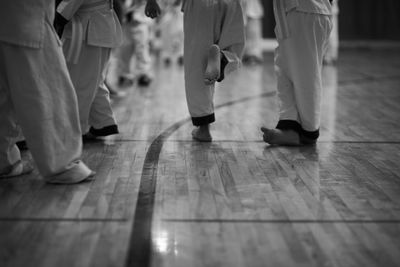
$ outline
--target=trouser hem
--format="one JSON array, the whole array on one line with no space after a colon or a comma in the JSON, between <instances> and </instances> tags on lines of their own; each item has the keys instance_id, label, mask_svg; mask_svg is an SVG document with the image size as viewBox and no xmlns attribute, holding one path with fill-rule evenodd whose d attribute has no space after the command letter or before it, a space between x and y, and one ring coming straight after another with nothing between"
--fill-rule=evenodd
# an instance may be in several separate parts
<instances>
[{"instance_id":1,"label":"trouser hem","mask_svg":"<svg viewBox=\"0 0 400 267\"><path fill-rule=\"evenodd\" d=\"M307 143L311 141L315 141L318 139L319 135L319 129L315 131L307 131L303 129L300 123L294 120L280 120L277 125L275 129L286 130L292 130L296 132L300 135L300 139Z\"/></svg>"},{"instance_id":2,"label":"trouser hem","mask_svg":"<svg viewBox=\"0 0 400 267\"><path fill-rule=\"evenodd\" d=\"M194 126L200 126L213 123L214 121L215 123L215 115L214 113L212 114L200 117L192 117L192 122Z\"/></svg>"}]
</instances>

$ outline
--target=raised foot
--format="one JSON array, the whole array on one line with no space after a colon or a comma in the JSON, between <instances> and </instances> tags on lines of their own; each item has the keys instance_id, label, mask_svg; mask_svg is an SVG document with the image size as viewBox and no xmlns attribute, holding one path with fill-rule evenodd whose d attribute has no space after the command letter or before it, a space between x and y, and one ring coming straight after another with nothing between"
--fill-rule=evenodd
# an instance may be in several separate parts
<instances>
[{"instance_id":1,"label":"raised foot","mask_svg":"<svg viewBox=\"0 0 400 267\"><path fill-rule=\"evenodd\" d=\"M210 47L208 55L207 64L206 70L204 76L204 81L206 85L211 85L216 82L219 78L220 77L221 63L221 51L219 47L219 46L214 44Z\"/></svg>"}]
</instances>

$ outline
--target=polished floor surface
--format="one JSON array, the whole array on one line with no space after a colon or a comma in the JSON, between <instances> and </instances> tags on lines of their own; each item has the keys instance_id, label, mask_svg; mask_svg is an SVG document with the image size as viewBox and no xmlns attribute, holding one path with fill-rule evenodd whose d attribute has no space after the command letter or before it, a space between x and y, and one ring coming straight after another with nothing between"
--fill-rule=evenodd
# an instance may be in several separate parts
<instances>
[{"instance_id":1,"label":"polished floor surface","mask_svg":"<svg viewBox=\"0 0 400 267\"><path fill-rule=\"evenodd\" d=\"M212 126L213 143L200 143L192 140L190 134L192 127L187 110L184 92L182 68L175 66L165 67L156 63L157 78L149 88L129 87L127 96L113 102L122 134L104 141L85 144L83 158L97 173L95 181L69 186L47 185L35 174L0 181L0 266L44 266L48 267L97 266L179 267L306 266L400 266L400 52L396 50L344 50L336 66L324 67L324 93L321 137L316 147L271 147L264 143L259 129L262 125L273 127L277 120L276 82L273 71L273 55L266 53L264 65L246 67L226 80L216 91L215 102L217 122Z\"/></svg>"}]
</instances>

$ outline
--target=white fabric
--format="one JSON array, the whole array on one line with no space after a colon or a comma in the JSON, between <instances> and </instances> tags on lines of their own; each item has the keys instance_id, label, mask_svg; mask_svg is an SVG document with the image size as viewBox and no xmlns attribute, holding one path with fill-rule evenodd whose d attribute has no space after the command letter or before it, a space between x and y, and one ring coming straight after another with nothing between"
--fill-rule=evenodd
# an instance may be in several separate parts
<instances>
[{"instance_id":1,"label":"white fabric","mask_svg":"<svg viewBox=\"0 0 400 267\"><path fill-rule=\"evenodd\" d=\"M73 49L66 54L68 61L76 61L79 56L80 48L83 41L88 44L93 46L113 48L118 47L122 42L122 33L121 26L113 9L111 9L112 4L112 0L63 0L57 8L57 11L65 18L70 21L65 27L63 34L63 39L72 39L73 45Z\"/></svg>"},{"instance_id":2,"label":"white fabric","mask_svg":"<svg viewBox=\"0 0 400 267\"><path fill-rule=\"evenodd\" d=\"M43 48L44 41L45 23L46 20L52 22L54 21L54 0L0 0L0 16L1 20L0 27L0 41L35 48Z\"/></svg>"},{"instance_id":3,"label":"white fabric","mask_svg":"<svg viewBox=\"0 0 400 267\"><path fill-rule=\"evenodd\" d=\"M99 129L110 125L117 124L110 104L109 92L104 83L106 72L106 68L110 55L111 48L91 46L84 43L82 46L80 56L76 64L68 61L68 69L77 94L78 100L79 112L81 128L83 133L87 132L90 126ZM68 38L64 43L64 52L68 51L71 43Z\"/></svg>"},{"instance_id":4,"label":"white fabric","mask_svg":"<svg viewBox=\"0 0 400 267\"><path fill-rule=\"evenodd\" d=\"M293 11L287 14L288 26L292 34L286 39L278 39L279 45L276 51L275 58L275 62L278 85L278 96L280 100L280 120L294 120L299 122L305 131L314 131L319 129L320 123L322 84L322 80L321 76L323 56L327 46L329 36L332 26L330 16Z\"/></svg>"},{"instance_id":5,"label":"white fabric","mask_svg":"<svg viewBox=\"0 0 400 267\"><path fill-rule=\"evenodd\" d=\"M329 0L273 0L273 6L274 14L276 23L275 32L277 39L284 39L290 36L290 30L288 26L287 17L287 13L295 9L297 11L308 13L326 15L332 15L332 7Z\"/></svg>"},{"instance_id":6,"label":"white fabric","mask_svg":"<svg viewBox=\"0 0 400 267\"><path fill-rule=\"evenodd\" d=\"M214 85L205 85L204 80L204 76L209 48L214 44L218 44L224 54L228 60L228 64L225 69L225 75L239 68L241 63L241 58L244 46L244 30L243 15L240 0L211 1L207 0L185 0L184 5L184 58L186 95L189 112L192 117L203 117L214 113L213 97L214 93Z\"/></svg>"},{"instance_id":7,"label":"white fabric","mask_svg":"<svg viewBox=\"0 0 400 267\"><path fill-rule=\"evenodd\" d=\"M336 1L333 1L333 11L332 22L333 26L332 31L330 35L328 48L326 53L325 56L325 61L330 62L338 59L339 53L339 26L338 15L339 13L338 0L334 0Z\"/></svg>"},{"instance_id":8,"label":"white fabric","mask_svg":"<svg viewBox=\"0 0 400 267\"><path fill-rule=\"evenodd\" d=\"M48 180L59 179L81 180L89 175L90 171L79 159L81 155L82 145L77 106L77 101L58 39L52 25L48 21L44 23L42 49L33 49L15 45L10 45L0 41L0 169L0 173L20 160L20 154L18 149L15 145L15 141L18 136L16 121L20 125L34 160L40 173ZM49 8L55 7L49 3Z\"/></svg>"},{"instance_id":9,"label":"white fabric","mask_svg":"<svg viewBox=\"0 0 400 267\"><path fill-rule=\"evenodd\" d=\"M242 0L244 12L245 16L252 19L261 19L264 15L264 10L263 5L262 5L260 0Z\"/></svg>"},{"instance_id":10,"label":"white fabric","mask_svg":"<svg viewBox=\"0 0 400 267\"><path fill-rule=\"evenodd\" d=\"M175 7L169 7L161 18L160 25L162 48L162 58L175 59L180 56L183 56L183 39L184 41L183 32L183 15L181 11L179 6Z\"/></svg>"}]
</instances>

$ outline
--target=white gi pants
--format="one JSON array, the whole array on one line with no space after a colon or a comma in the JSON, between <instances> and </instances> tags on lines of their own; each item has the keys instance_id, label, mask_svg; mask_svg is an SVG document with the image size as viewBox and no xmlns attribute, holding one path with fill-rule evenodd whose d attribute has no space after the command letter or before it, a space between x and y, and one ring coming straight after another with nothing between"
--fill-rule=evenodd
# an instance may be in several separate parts
<instances>
[{"instance_id":1,"label":"white gi pants","mask_svg":"<svg viewBox=\"0 0 400 267\"><path fill-rule=\"evenodd\" d=\"M133 25L128 22L121 27L123 28L124 40L122 46L118 47L115 52L115 57L110 68L110 72L116 77L122 76L130 78L140 75L150 75L151 66L150 45L150 26L146 23L141 23L137 25ZM134 59L133 63L134 69L131 68L132 59Z\"/></svg>"},{"instance_id":2,"label":"white gi pants","mask_svg":"<svg viewBox=\"0 0 400 267\"><path fill-rule=\"evenodd\" d=\"M327 45L329 36L332 26L330 16L292 11L287 14L287 20L290 32L290 37L282 40L278 40L279 45L275 52L275 64L278 86L278 96L280 100L280 121L277 128L288 128L284 126L279 127L282 121L293 121L298 123L304 131L312 133L309 137L313 139L317 138L320 123L322 84L322 79L321 75L323 58Z\"/></svg>"},{"instance_id":3,"label":"white gi pants","mask_svg":"<svg viewBox=\"0 0 400 267\"><path fill-rule=\"evenodd\" d=\"M46 23L45 30L43 34L43 49L34 49L0 42L0 173L6 173L9 168L21 160L20 152L14 143L19 133L16 123L21 127L33 158L41 175L48 180L56 179L61 180L65 179L78 180L88 176L91 171L79 160L82 149L82 140L78 117L77 100L68 72L60 43L50 23Z\"/></svg>"},{"instance_id":4,"label":"white gi pants","mask_svg":"<svg viewBox=\"0 0 400 267\"><path fill-rule=\"evenodd\" d=\"M218 1L200 0L186 0L184 7L184 58L185 80L186 95L189 112L192 117L193 124L197 126L211 123L215 121L213 100L215 85L205 85L204 80L204 74L206 69L208 52L212 44L218 44L227 61L224 72L226 76L231 72L239 68L241 64L241 58L245 42L243 16L240 0L222 0Z\"/></svg>"},{"instance_id":5,"label":"white gi pants","mask_svg":"<svg viewBox=\"0 0 400 267\"><path fill-rule=\"evenodd\" d=\"M160 24L161 31L162 49L161 54L162 52L162 58L165 59L175 60L179 57L182 57L184 53L183 42L184 38L183 37L183 15L179 7L172 7L172 9L162 17Z\"/></svg>"},{"instance_id":6,"label":"white gi pants","mask_svg":"<svg viewBox=\"0 0 400 267\"><path fill-rule=\"evenodd\" d=\"M100 129L104 127L117 124L110 103L109 91L104 83L106 75L106 69L108 61L110 57L111 48L92 46L83 43L77 65L72 62L67 62L69 72L77 94L81 129L83 133L87 133L89 126L93 126L96 129ZM65 39L63 46L64 52L68 51L71 44L70 39Z\"/></svg>"},{"instance_id":7,"label":"white gi pants","mask_svg":"<svg viewBox=\"0 0 400 267\"><path fill-rule=\"evenodd\" d=\"M244 55L249 56L253 56L257 58L262 59L262 49L261 45L262 41L262 20L264 13L263 7L260 0L246 0L242 3L244 4L245 14L246 36L246 44L245 48Z\"/></svg>"},{"instance_id":8,"label":"white gi pants","mask_svg":"<svg viewBox=\"0 0 400 267\"><path fill-rule=\"evenodd\" d=\"M327 50L325 55L325 59L327 63L334 61L338 59L339 49L339 29L338 14L337 12L333 14L332 19L332 31L329 38L329 42ZM332 2L336 3L336 1ZM338 5L337 4L333 4L336 5Z\"/></svg>"}]
</instances>

